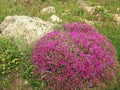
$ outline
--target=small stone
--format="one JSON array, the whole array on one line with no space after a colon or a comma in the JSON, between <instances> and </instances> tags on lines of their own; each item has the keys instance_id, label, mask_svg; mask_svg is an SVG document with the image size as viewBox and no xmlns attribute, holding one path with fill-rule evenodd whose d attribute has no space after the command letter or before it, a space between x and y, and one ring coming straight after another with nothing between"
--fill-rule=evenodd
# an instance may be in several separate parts
<instances>
[{"instance_id":1,"label":"small stone","mask_svg":"<svg viewBox=\"0 0 120 90\"><path fill-rule=\"evenodd\" d=\"M70 10L66 10L62 13L61 14L62 16L70 14Z\"/></svg>"},{"instance_id":2,"label":"small stone","mask_svg":"<svg viewBox=\"0 0 120 90\"><path fill-rule=\"evenodd\" d=\"M85 21L84 19L85 23L92 25L94 25L94 21L89 21L85 19Z\"/></svg>"},{"instance_id":3,"label":"small stone","mask_svg":"<svg viewBox=\"0 0 120 90\"><path fill-rule=\"evenodd\" d=\"M53 14L50 18L51 21L53 22L57 22L58 23L63 21L58 17L59 16L54 15Z\"/></svg>"},{"instance_id":4,"label":"small stone","mask_svg":"<svg viewBox=\"0 0 120 90\"><path fill-rule=\"evenodd\" d=\"M98 8L102 8L102 6L98 5L94 7Z\"/></svg>"},{"instance_id":5,"label":"small stone","mask_svg":"<svg viewBox=\"0 0 120 90\"><path fill-rule=\"evenodd\" d=\"M118 13L120 10L120 8L117 8Z\"/></svg>"},{"instance_id":6,"label":"small stone","mask_svg":"<svg viewBox=\"0 0 120 90\"><path fill-rule=\"evenodd\" d=\"M62 17L63 16L70 14L71 13L61 13Z\"/></svg>"},{"instance_id":7,"label":"small stone","mask_svg":"<svg viewBox=\"0 0 120 90\"><path fill-rule=\"evenodd\" d=\"M84 8L88 13L92 14L94 12L95 8L96 7L86 6Z\"/></svg>"},{"instance_id":8,"label":"small stone","mask_svg":"<svg viewBox=\"0 0 120 90\"><path fill-rule=\"evenodd\" d=\"M41 12L43 14L48 14L55 13L55 7L49 6L47 7L42 9Z\"/></svg>"},{"instance_id":9,"label":"small stone","mask_svg":"<svg viewBox=\"0 0 120 90\"><path fill-rule=\"evenodd\" d=\"M117 22L118 25L120 25L120 14L114 14L113 16L113 20Z\"/></svg>"},{"instance_id":10,"label":"small stone","mask_svg":"<svg viewBox=\"0 0 120 90\"><path fill-rule=\"evenodd\" d=\"M27 85L28 83L28 81L26 81L23 83Z\"/></svg>"},{"instance_id":11,"label":"small stone","mask_svg":"<svg viewBox=\"0 0 120 90\"><path fill-rule=\"evenodd\" d=\"M86 24L95 25L93 24L97 21L88 21L90 20L80 18L80 21L83 22L88 23Z\"/></svg>"}]
</instances>

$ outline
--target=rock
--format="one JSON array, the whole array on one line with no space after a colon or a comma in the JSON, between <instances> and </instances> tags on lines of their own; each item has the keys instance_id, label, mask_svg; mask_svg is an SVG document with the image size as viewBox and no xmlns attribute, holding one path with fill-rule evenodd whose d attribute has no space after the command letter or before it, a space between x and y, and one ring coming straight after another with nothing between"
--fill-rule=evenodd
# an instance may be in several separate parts
<instances>
[{"instance_id":1,"label":"rock","mask_svg":"<svg viewBox=\"0 0 120 90\"><path fill-rule=\"evenodd\" d=\"M88 23L86 24L94 25L96 21L88 21L90 20L80 18L80 21L83 22Z\"/></svg>"},{"instance_id":2,"label":"rock","mask_svg":"<svg viewBox=\"0 0 120 90\"><path fill-rule=\"evenodd\" d=\"M66 10L62 13L61 14L62 16L70 14L70 10Z\"/></svg>"},{"instance_id":3,"label":"rock","mask_svg":"<svg viewBox=\"0 0 120 90\"><path fill-rule=\"evenodd\" d=\"M48 14L55 13L55 7L49 6L47 7L42 9L41 12L43 14Z\"/></svg>"},{"instance_id":4,"label":"rock","mask_svg":"<svg viewBox=\"0 0 120 90\"><path fill-rule=\"evenodd\" d=\"M4 21L0 24L0 30L2 30L2 31L1 35L4 36L10 36L16 38L14 39L21 37L19 38L23 38L28 44L30 44L37 40L41 37L49 32L53 31L53 28L56 27L56 24L52 24L54 23L48 21L44 21L41 19L36 17L22 16L9 16L7 17L6 17Z\"/></svg>"},{"instance_id":5,"label":"rock","mask_svg":"<svg viewBox=\"0 0 120 90\"><path fill-rule=\"evenodd\" d=\"M100 8L104 8L102 6L98 5L94 7L98 9Z\"/></svg>"},{"instance_id":6,"label":"rock","mask_svg":"<svg viewBox=\"0 0 120 90\"><path fill-rule=\"evenodd\" d=\"M120 14L114 14L113 16L113 20L117 22L118 25L120 25Z\"/></svg>"},{"instance_id":7,"label":"rock","mask_svg":"<svg viewBox=\"0 0 120 90\"><path fill-rule=\"evenodd\" d=\"M88 13L92 14L94 12L95 8L96 7L93 7L87 4L89 3L82 0L79 0L78 3L80 8L81 8L85 9Z\"/></svg>"},{"instance_id":8,"label":"rock","mask_svg":"<svg viewBox=\"0 0 120 90\"><path fill-rule=\"evenodd\" d=\"M95 8L96 7L86 6L84 8L88 13L92 14L94 12Z\"/></svg>"},{"instance_id":9,"label":"rock","mask_svg":"<svg viewBox=\"0 0 120 90\"><path fill-rule=\"evenodd\" d=\"M51 21L53 22L57 22L58 23L63 21L58 17L59 16L54 15L53 14L50 18Z\"/></svg>"},{"instance_id":10,"label":"rock","mask_svg":"<svg viewBox=\"0 0 120 90\"><path fill-rule=\"evenodd\" d=\"M109 11L107 10L102 6L98 5L94 6L90 6L90 2L88 1L82 0L78 0L79 7L84 9L88 12L86 13L92 14L98 9L103 9L105 14L107 12Z\"/></svg>"},{"instance_id":11,"label":"rock","mask_svg":"<svg viewBox=\"0 0 120 90\"><path fill-rule=\"evenodd\" d=\"M120 8L117 8L117 11L120 12Z\"/></svg>"},{"instance_id":12,"label":"rock","mask_svg":"<svg viewBox=\"0 0 120 90\"><path fill-rule=\"evenodd\" d=\"M85 21L84 19L85 23L92 25L94 25L94 21L89 21L85 19Z\"/></svg>"},{"instance_id":13,"label":"rock","mask_svg":"<svg viewBox=\"0 0 120 90\"><path fill-rule=\"evenodd\" d=\"M91 7L93 6L84 6L84 8L88 13L92 14L96 11L95 10L99 9L103 9L105 14L107 11L105 8L99 5L95 6Z\"/></svg>"},{"instance_id":14,"label":"rock","mask_svg":"<svg viewBox=\"0 0 120 90\"><path fill-rule=\"evenodd\" d=\"M63 16L70 14L71 13L61 13L62 17Z\"/></svg>"}]
</instances>

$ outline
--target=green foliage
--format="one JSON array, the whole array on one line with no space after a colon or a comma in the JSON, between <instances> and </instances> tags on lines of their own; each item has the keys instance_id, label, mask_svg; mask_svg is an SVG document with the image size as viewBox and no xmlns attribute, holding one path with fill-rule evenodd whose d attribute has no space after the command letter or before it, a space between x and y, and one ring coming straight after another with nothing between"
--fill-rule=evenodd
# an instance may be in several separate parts
<instances>
[{"instance_id":1,"label":"green foliage","mask_svg":"<svg viewBox=\"0 0 120 90\"><path fill-rule=\"evenodd\" d=\"M33 74L33 66L31 62L31 54L33 46L31 44L30 46L25 44L24 40L20 38L19 38L15 40L9 37L0 37L0 90L3 90L4 88L8 88L9 86L12 82L13 76L11 76L16 74L14 73L16 73L26 80L30 83L34 90L39 90L39 89L44 87L45 85L43 81L40 81L36 80L36 77L38 77ZM15 75L14 77L16 77Z\"/></svg>"},{"instance_id":2,"label":"green foliage","mask_svg":"<svg viewBox=\"0 0 120 90\"><path fill-rule=\"evenodd\" d=\"M19 67L20 57L21 59L20 55L20 51L19 51L17 46L16 46L14 41L8 37L6 38L0 38L0 65L1 63L0 70L0 75L4 75L12 73L19 70Z\"/></svg>"},{"instance_id":3,"label":"green foliage","mask_svg":"<svg viewBox=\"0 0 120 90\"><path fill-rule=\"evenodd\" d=\"M106 13L102 16L109 21L112 21L113 19L113 15L110 13Z\"/></svg>"},{"instance_id":4,"label":"green foliage","mask_svg":"<svg viewBox=\"0 0 120 90\"><path fill-rule=\"evenodd\" d=\"M26 51L26 54L24 54L24 60L25 58L24 62L21 63L21 67L22 65L21 69L20 73L21 71L21 77L28 81L32 87L33 89L34 90L41 90L45 87L45 83L42 81L40 81L36 79L38 76L34 74L33 63L32 65L31 58L31 53L33 49L33 46L29 46Z\"/></svg>"},{"instance_id":5,"label":"green foliage","mask_svg":"<svg viewBox=\"0 0 120 90\"><path fill-rule=\"evenodd\" d=\"M94 5L95 7L96 4L101 6L105 6L103 7L113 13L120 13L120 12L115 10L118 8L120 8L120 4L119 6L120 0L109 0L109 3L108 0L86 0L92 2L91 5L93 6Z\"/></svg>"},{"instance_id":6,"label":"green foliage","mask_svg":"<svg viewBox=\"0 0 120 90\"><path fill-rule=\"evenodd\" d=\"M103 7L99 7L101 8L97 8L96 7L95 12L100 14L105 13L105 8Z\"/></svg>"},{"instance_id":7,"label":"green foliage","mask_svg":"<svg viewBox=\"0 0 120 90\"><path fill-rule=\"evenodd\" d=\"M4 20L4 16L0 15L0 23Z\"/></svg>"},{"instance_id":8,"label":"green foliage","mask_svg":"<svg viewBox=\"0 0 120 90\"><path fill-rule=\"evenodd\" d=\"M70 0L57 0L55 1L60 1L65 2L72 1ZM50 1L54 1L52 0L38 0L44 2Z\"/></svg>"},{"instance_id":9,"label":"green foliage","mask_svg":"<svg viewBox=\"0 0 120 90\"><path fill-rule=\"evenodd\" d=\"M8 82L10 82L9 76L11 76L9 75L15 73L13 72L18 72L20 67L20 63L22 56L21 58L21 53L18 48L14 41L13 42L12 38L8 37L0 37L0 79L5 82L2 83L2 81L0 85L2 86L3 83L3 87L8 85Z\"/></svg>"},{"instance_id":10,"label":"green foliage","mask_svg":"<svg viewBox=\"0 0 120 90\"><path fill-rule=\"evenodd\" d=\"M120 37L120 27L115 24L117 23L113 22L101 22L95 25L97 29L98 28L99 29L101 33L102 33L110 39L114 45L117 51L118 61L120 61L120 41L119 43Z\"/></svg>"}]
</instances>

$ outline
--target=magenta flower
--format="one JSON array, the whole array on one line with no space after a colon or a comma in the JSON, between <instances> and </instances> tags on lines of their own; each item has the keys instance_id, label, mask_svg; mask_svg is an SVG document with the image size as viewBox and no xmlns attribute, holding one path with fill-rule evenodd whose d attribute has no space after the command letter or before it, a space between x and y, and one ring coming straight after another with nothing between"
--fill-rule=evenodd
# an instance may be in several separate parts
<instances>
[{"instance_id":1,"label":"magenta flower","mask_svg":"<svg viewBox=\"0 0 120 90\"><path fill-rule=\"evenodd\" d=\"M66 24L64 27L64 32L56 31L49 33L41 38L36 44L32 54L32 60L35 66L35 74L38 74L40 80L44 80L46 82L46 86L48 89L63 90L76 90L88 88L93 88L102 83L105 81L113 79L113 78L115 74L114 68L116 68L115 64L115 60L116 52L113 45L112 44L106 37L102 35L94 28L93 27L86 24L78 23L74 23L70 24ZM108 68L109 70L111 72L108 72Z\"/></svg>"}]
</instances>

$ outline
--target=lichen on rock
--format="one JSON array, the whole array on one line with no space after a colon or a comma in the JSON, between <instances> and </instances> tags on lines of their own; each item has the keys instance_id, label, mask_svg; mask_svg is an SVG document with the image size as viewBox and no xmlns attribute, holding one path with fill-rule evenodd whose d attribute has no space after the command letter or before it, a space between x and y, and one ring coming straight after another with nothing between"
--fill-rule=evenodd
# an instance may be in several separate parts
<instances>
[{"instance_id":1,"label":"lichen on rock","mask_svg":"<svg viewBox=\"0 0 120 90\"><path fill-rule=\"evenodd\" d=\"M43 21L42 19L35 17L23 16L19 16L15 15L13 16L7 16L4 21L0 24L1 35L4 36L10 36L14 38L17 38L22 37L28 44L32 43L41 37L49 32L53 31L53 29L56 25L49 21Z\"/></svg>"}]
</instances>

